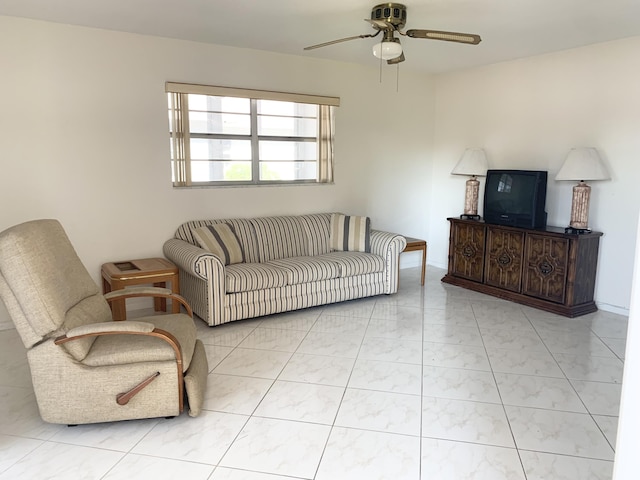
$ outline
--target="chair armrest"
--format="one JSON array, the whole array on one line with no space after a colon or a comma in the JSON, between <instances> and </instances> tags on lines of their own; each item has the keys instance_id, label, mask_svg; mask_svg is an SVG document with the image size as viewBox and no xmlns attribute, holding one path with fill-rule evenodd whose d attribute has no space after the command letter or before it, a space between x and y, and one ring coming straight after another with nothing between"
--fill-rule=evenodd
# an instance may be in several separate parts
<instances>
[{"instance_id":1,"label":"chair armrest","mask_svg":"<svg viewBox=\"0 0 640 480\"><path fill-rule=\"evenodd\" d=\"M73 339L72 337L95 335L106 333L150 333L155 327L152 323L136 321L122 321L120 322L103 322L84 325L70 329L65 336L69 340Z\"/></svg>"},{"instance_id":2,"label":"chair armrest","mask_svg":"<svg viewBox=\"0 0 640 480\"><path fill-rule=\"evenodd\" d=\"M183 363L181 346L176 337L171 333L161 329L157 328L152 324L147 322L127 321L114 321L110 322L103 322L86 325L74 328L68 331L66 335L59 336L54 341L54 345L59 345L76 340L89 337L96 337L104 335L141 335L154 337L166 341L173 349L176 356L176 360L181 372Z\"/></svg>"},{"instance_id":3,"label":"chair armrest","mask_svg":"<svg viewBox=\"0 0 640 480\"><path fill-rule=\"evenodd\" d=\"M179 239L174 238L166 241L163 248L165 256L175 264L182 270L205 280L209 279L208 274L210 271L217 272L215 271L224 272L224 263L218 256L199 247ZM224 273L221 277L224 278Z\"/></svg>"},{"instance_id":4,"label":"chair armrest","mask_svg":"<svg viewBox=\"0 0 640 480\"><path fill-rule=\"evenodd\" d=\"M104 294L104 298L109 302L112 302L116 300L122 300L135 297L143 297L166 298L178 302L184 306L189 316L193 317L193 313L191 307L184 297L172 292L170 289L158 287L134 287L136 286L114 291Z\"/></svg>"},{"instance_id":5,"label":"chair armrest","mask_svg":"<svg viewBox=\"0 0 640 480\"><path fill-rule=\"evenodd\" d=\"M172 293L171 289L162 287L134 286L132 287L127 287L126 289L122 289L109 292L103 295L105 299L109 301L126 297L131 293L137 294L142 296L145 295L151 296L158 295L167 295Z\"/></svg>"},{"instance_id":6,"label":"chair armrest","mask_svg":"<svg viewBox=\"0 0 640 480\"><path fill-rule=\"evenodd\" d=\"M59 336L54 341L54 345L59 345L79 339L90 337L96 337L104 335L141 335L154 337L164 341L170 345L174 352L178 374L179 411L182 413L184 388L183 379L183 357L181 347L176 337L172 334L162 329L154 328L153 324L147 322L125 321L116 321L112 322L103 322L77 327L70 330L66 335ZM141 382L128 391L116 395L116 402L120 405L126 405L133 397L139 393L155 379L159 376L159 372L157 372Z\"/></svg>"}]
</instances>

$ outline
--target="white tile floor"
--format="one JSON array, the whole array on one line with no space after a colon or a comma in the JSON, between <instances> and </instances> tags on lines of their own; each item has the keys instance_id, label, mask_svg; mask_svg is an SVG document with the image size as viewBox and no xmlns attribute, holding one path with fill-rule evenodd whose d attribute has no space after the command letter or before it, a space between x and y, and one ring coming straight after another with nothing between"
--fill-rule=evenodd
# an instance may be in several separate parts
<instances>
[{"instance_id":1,"label":"white tile floor","mask_svg":"<svg viewBox=\"0 0 640 480\"><path fill-rule=\"evenodd\" d=\"M156 419L74 427L44 424L38 417L24 351L14 329L0 331L0 479L144 479L275 480L279 479L548 480L610 480L612 472L627 319L604 311L571 320L440 283L443 271L430 267L426 287L420 288L417 269L402 270L400 293L208 328L198 320L199 335L206 345L211 370L203 415L197 418Z\"/></svg>"}]
</instances>

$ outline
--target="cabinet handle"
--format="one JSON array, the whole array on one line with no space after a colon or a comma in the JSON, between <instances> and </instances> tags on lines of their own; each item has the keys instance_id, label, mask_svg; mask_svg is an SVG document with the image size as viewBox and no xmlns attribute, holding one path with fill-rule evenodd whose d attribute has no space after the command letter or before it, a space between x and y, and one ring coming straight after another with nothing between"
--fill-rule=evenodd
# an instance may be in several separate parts
<instances>
[{"instance_id":1,"label":"cabinet handle","mask_svg":"<svg viewBox=\"0 0 640 480\"><path fill-rule=\"evenodd\" d=\"M507 265L511 263L511 257L505 252L503 252L498 258L497 260L500 265Z\"/></svg>"},{"instance_id":2,"label":"cabinet handle","mask_svg":"<svg viewBox=\"0 0 640 480\"><path fill-rule=\"evenodd\" d=\"M553 270L554 269L552 265L551 264L547 262L544 262L539 265L539 269L542 274L546 275L550 274Z\"/></svg>"},{"instance_id":3,"label":"cabinet handle","mask_svg":"<svg viewBox=\"0 0 640 480\"><path fill-rule=\"evenodd\" d=\"M468 245L462 249L462 253L464 257L470 258L474 256L475 254L475 249L472 247Z\"/></svg>"}]
</instances>

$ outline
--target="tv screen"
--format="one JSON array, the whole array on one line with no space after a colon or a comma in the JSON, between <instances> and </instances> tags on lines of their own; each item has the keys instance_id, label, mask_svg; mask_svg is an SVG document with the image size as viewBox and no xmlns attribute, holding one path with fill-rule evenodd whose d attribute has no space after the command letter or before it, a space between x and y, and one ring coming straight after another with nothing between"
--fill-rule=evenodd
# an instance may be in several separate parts
<instances>
[{"instance_id":1,"label":"tv screen","mask_svg":"<svg viewBox=\"0 0 640 480\"><path fill-rule=\"evenodd\" d=\"M484 200L484 222L530 228L543 228L546 224L546 214L545 209L546 197L547 171L519 170L487 170Z\"/></svg>"}]
</instances>

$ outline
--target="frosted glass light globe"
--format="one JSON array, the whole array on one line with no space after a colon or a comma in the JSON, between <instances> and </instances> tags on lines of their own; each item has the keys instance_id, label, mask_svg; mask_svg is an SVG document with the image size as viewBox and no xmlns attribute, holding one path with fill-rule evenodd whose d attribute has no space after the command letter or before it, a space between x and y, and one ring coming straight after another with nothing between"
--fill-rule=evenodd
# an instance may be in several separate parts
<instances>
[{"instance_id":1,"label":"frosted glass light globe","mask_svg":"<svg viewBox=\"0 0 640 480\"><path fill-rule=\"evenodd\" d=\"M373 55L378 58L385 60L389 60L397 57L401 55L403 50L401 44L397 42L385 41L378 43L373 46Z\"/></svg>"}]
</instances>

